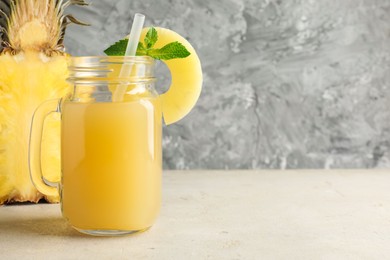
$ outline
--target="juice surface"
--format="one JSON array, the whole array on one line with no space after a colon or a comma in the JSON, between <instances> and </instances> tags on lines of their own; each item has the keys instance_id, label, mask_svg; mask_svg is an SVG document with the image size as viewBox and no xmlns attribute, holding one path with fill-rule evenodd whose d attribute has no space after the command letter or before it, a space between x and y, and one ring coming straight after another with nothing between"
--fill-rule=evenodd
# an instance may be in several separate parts
<instances>
[{"instance_id":1,"label":"juice surface","mask_svg":"<svg viewBox=\"0 0 390 260\"><path fill-rule=\"evenodd\" d=\"M84 230L140 230L150 227L157 216L160 207L161 195L161 125L162 119L159 101L155 98L145 98L129 102L111 103L93 103L89 104L81 103L65 102L62 111L62 185L61 189L62 209L63 214L74 227Z\"/></svg>"}]
</instances>

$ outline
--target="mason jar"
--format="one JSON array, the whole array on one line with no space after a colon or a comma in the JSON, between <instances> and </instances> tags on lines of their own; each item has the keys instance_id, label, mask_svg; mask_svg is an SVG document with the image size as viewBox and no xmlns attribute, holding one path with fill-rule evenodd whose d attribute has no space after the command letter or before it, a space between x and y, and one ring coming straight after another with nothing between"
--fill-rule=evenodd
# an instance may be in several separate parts
<instances>
[{"instance_id":1,"label":"mason jar","mask_svg":"<svg viewBox=\"0 0 390 260\"><path fill-rule=\"evenodd\" d=\"M62 214L72 227L84 233L95 235L120 235L145 230L152 226L159 212L161 199L162 148L161 144L162 128L162 116L160 99L154 87L155 82L154 71L154 59L142 56L133 57L109 56L105 57L70 57L68 79L74 90L60 100L49 100L38 107L33 117L30 144L30 171L33 182L39 191L47 195L60 194ZM61 114L61 181L56 184L45 180L42 174L40 153L45 117L54 112Z\"/></svg>"}]
</instances>

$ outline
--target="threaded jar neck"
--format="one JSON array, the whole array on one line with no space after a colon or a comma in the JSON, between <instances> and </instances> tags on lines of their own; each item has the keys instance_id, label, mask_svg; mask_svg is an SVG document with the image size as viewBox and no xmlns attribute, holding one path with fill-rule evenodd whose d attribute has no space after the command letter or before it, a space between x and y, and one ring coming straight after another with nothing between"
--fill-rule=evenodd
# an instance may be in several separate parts
<instances>
[{"instance_id":1,"label":"threaded jar neck","mask_svg":"<svg viewBox=\"0 0 390 260\"><path fill-rule=\"evenodd\" d=\"M155 80L154 75L154 67L155 63L153 58L146 56L86 56L82 57L71 57L68 64L69 75L68 80L70 83L77 84L121 84L130 84L147 83ZM121 71L124 65L128 67L129 73L124 75Z\"/></svg>"},{"instance_id":2,"label":"threaded jar neck","mask_svg":"<svg viewBox=\"0 0 390 260\"><path fill-rule=\"evenodd\" d=\"M68 99L73 102L111 102L114 94L118 88L125 88L124 100L132 100L135 98L149 97L158 95L154 88L155 79L154 74L154 68L155 62L152 58L145 56L128 57L118 56L85 56L83 57L70 57L68 64L69 78L66 80L73 85L73 90ZM125 66L125 74L121 72Z\"/></svg>"}]
</instances>

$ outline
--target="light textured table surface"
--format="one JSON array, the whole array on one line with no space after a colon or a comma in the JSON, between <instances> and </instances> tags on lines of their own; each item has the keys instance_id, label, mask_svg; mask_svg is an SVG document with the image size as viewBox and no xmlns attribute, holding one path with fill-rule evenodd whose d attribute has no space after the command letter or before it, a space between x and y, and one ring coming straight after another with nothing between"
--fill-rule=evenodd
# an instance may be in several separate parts
<instances>
[{"instance_id":1,"label":"light textured table surface","mask_svg":"<svg viewBox=\"0 0 390 260\"><path fill-rule=\"evenodd\" d=\"M59 205L40 204L36 205L17 205L0 207L0 259L390 259L390 170L343 170L321 171L303 170L300 171L164 171L163 198L162 211L155 225L147 232L121 237L92 237L80 234L70 228L61 217Z\"/></svg>"}]
</instances>

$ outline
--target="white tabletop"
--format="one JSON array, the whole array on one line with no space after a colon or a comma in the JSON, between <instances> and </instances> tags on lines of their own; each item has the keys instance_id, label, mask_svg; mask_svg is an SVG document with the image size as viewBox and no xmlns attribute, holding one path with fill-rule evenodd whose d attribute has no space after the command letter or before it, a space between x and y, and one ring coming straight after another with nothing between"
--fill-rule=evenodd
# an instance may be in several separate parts
<instances>
[{"instance_id":1,"label":"white tabletop","mask_svg":"<svg viewBox=\"0 0 390 260\"><path fill-rule=\"evenodd\" d=\"M263 171L164 171L163 200L162 211L155 225L147 232L121 237L92 237L80 234L70 228L61 217L59 204L17 205L0 207L0 259L182 259L390 259L390 170L322 170L272 171Z\"/></svg>"}]
</instances>

